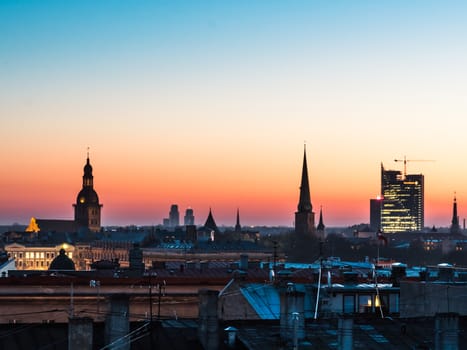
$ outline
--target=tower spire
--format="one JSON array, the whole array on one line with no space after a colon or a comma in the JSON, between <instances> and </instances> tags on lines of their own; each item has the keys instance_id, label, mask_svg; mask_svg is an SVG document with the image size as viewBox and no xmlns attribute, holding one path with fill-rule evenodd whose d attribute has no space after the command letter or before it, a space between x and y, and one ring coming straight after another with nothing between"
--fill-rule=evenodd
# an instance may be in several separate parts
<instances>
[{"instance_id":1,"label":"tower spire","mask_svg":"<svg viewBox=\"0 0 467 350\"><path fill-rule=\"evenodd\" d=\"M237 207L237 214L236 219L235 232L239 232L241 231L240 218L239 214L239 210Z\"/></svg>"},{"instance_id":2,"label":"tower spire","mask_svg":"<svg viewBox=\"0 0 467 350\"><path fill-rule=\"evenodd\" d=\"M307 164L306 149L306 143L304 146L304 154L303 159L302 172L300 190L300 194L298 206L298 211L301 212L307 211L310 212L312 211L312 206L310 192L308 174Z\"/></svg>"},{"instance_id":3,"label":"tower spire","mask_svg":"<svg viewBox=\"0 0 467 350\"><path fill-rule=\"evenodd\" d=\"M295 214L295 232L303 234L315 234L314 218L314 214L312 210L312 206L310 192L308 176L307 162L306 151L306 143L304 146L304 151L302 169L300 190L298 206L297 207L297 211Z\"/></svg>"},{"instance_id":4,"label":"tower spire","mask_svg":"<svg viewBox=\"0 0 467 350\"><path fill-rule=\"evenodd\" d=\"M451 223L450 232L451 234L455 234L460 233L459 217L458 216L457 205L456 192L454 192L453 210L453 214Z\"/></svg>"},{"instance_id":5,"label":"tower spire","mask_svg":"<svg viewBox=\"0 0 467 350\"><path fill-rule=\"evenodd\" d=\"M325 227L323 219L322 209L322 205L320 208L319 224L318 222L317 229L319 231L324 231Z\"/></svg>"}]
</instances>

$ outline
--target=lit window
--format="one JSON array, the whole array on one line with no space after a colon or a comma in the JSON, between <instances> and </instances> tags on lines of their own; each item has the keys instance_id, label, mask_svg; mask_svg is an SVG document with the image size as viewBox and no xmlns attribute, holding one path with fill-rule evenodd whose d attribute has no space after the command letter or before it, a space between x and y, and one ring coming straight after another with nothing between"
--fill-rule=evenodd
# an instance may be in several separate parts
<instances>
[{"instance_id":1,"label":"lit window","mask_svg":"<svg viewBox=\"0 0 467 350\"><path fill-rule=\"evenodd\" d=\"M369 295L361 295L358 297L359 303L359 313L362 313L371 312L373 304L372 301L372 297Z\"/></svg>"}]
</instances>

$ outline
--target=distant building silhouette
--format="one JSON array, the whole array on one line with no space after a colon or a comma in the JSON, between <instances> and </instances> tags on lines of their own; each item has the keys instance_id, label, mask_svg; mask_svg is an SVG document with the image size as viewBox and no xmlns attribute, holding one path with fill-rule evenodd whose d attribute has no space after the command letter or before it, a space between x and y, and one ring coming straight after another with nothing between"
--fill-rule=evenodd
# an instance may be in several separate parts
<instances>
[{"instance_id":1,"label":"distant building silhouette","mask_svg":"<svg viewBox=\"0 0 467 350\"><path fill-rule=\"evenodd\" d=\"M216 232L214 233L218 233L220 232L213 217L211 209L210 208L209 213L207 219L204 225L204 228Z\"/></svg>"},{"instance_id":2,"label":"distant building silhouette","mask_svg":"<svg viewBox=\"0 0 467 350\"><path fill-rule=\"evenodd\" d=\"M195 225L195 220L194 213L192 208L187 208L185 213L184 220L184 225L187 226Z\"/></svg>"},{"instance_id":3,"label":"distant building silhouette","mask_svg":"<svg viewBox=\"0 0 467 350\"><path fill-rule=\"evenodd\" d=\"M419 231L423 229L424 225L424 176L421 174L406 175L396 170L385 170L381 163L381 192L382 196L381 221L381 227L383 231L389 233L409 231Z\"/></svg>"},{"instance_id":4,"label":"distant building silhouette","mask_svg":"<svg viewBox=\"0 0 467 350\"><path fill-rule=\"evenodd\" d=\"M28 226L25 230L25 232L51 232L49 233L58 232L76 232L79 227L78 227L77 223L73 220L51 219L41 219L32 217Z\"/></svg>"},{"instance_id":5,"label":"distant building silhouette","mask_svg":"<svg viewBox=\"0 0 467 350\"><path fill-rule=\"evenodd\" d=\"M235 232L241 232L242 230L242 226L241 228L240 222L239 209L237 209L236 223L235 228Z\"/></svg>"},{"instance_id":6,"label":"distant building silhouette","mask_svg":"<svg viewBox=\"0 0 467 350\"><path fill-rule=\"evenodd\" d=\"M92 171L93 169L90 163L89 153L84 167L84 171L82 187L81 191L77 194L76 204L73 204L75 211L75 221L80 228L87 228L93 232L98 232L101 228L101 209L103 205L99 203L99 198L93 186L93 176Z\"/></svg>"},{"instance_id":7,"label":"distant building silhouette","mask_svg":"<svg viewBox=\"0 0 467 350\"><path fill-rule=\"evenodd\" d=\"M325 227L323 219L322 206L320 209L319 222L316 228L316 234L318 238L323 239L325 238Z\"/></svg>"},{"instance_id":8,"label":"distant building silhouette","mask_svg":"<svg viewBox=\"0 0 467 350\"><path fill-rule=\"evenodd\" d=\"M370 199L370 230L374 232L378 232L381 228L381 217L382 199L379 195L376 199Z\"/></svg>"},{"instance_id":9,"label":"distant building silhouette","mask_svg":"<svg viewBox=\"0 0 467 350\"><path fill-rule=\"evenodd\" d=\"M169 216L169 226L172 227L176 227L180 225L179 216L178 204L172 204L170 209Z\"/></svg>"},{"instance_id":10,"label":"distant building silhouette","mask_svg":"<svg viewBox=\"0 0 467 350\"><path fill-rule=\"evenodd\" d=\"M306 152L306 148L305 147L304 152L301 181L299 201L297 211L295 214L295 232L302 234L315 234L315 226L314 213L312 210L312 206L309 185Z\"/></svg>"},{"instance_id":11,"label":"distant building silhouette","mask_svg":"<svg viewBox=\"0 0 467 350\"><path fill-rule=\"evenodd\" d=\"M457 234L461 233L461 229L460 227L458 214L457 207L457 203L456 196L454 196L453 207L453 214L450 229L450 233L453 234Z\"/></svg>"}]
</instances>

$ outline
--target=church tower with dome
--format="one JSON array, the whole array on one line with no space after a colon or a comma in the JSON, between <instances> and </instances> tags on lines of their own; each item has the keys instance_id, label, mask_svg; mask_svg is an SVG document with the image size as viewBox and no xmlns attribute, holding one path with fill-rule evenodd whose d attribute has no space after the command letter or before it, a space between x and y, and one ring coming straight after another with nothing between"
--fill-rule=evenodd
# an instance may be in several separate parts
<instances>
[{"instance_id":1,"label":"church tower with dome","mask_svg":"<svg viewBox=\"0 0 467 350\"><path fill-rule=\"evenodd\" d=\"M78 193L77 197L76 204L73 204L75 211L75 221L79 228L87 228L93 232L99 232L101 228L101 212L102 204L100 204L98 196L93 186L93 182L92 167L90 163L89 154L88 152L86 163L84 167L84 171L82 187L81 191Z\"/></svg>"}]
</instances>

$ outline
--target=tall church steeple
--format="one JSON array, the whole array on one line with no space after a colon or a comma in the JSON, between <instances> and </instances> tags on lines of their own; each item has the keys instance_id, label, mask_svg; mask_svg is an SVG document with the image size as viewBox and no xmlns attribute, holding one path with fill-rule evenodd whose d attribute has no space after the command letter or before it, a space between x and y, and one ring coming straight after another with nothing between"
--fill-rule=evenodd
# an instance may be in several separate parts
<instances>
[{"instance_id":1,"label":"tall church steeple","mask_svg":"<svg viewBox=\"0 0 467 350\"><path fill-rule=\"evenodd\" d=\"M93 232L98 232L101 228L101 210L102 206L99 202L98 196L93 186L93 182L92 165L91 167L88 151L86 162L84 169L82 188L78 194L76 204L73 204L75 211L75 221L80 228L86 228Z\"/></svg>"},{"instance_id":2,"label":"tall church steeple","mask_svg":"<svg viewBox=\"0 0 467 350\"><path fill-rule=\"evenodd\" d=\"M325 227L323 218L322 207L320 207L319 223L318 224L316 228L316 235L322 240L326 239L325 238Z\"/></svg>"},{"instance_id":3,"label":"tall church steeple","mask_svg":"<svg viewBox=\"0 0 467 350\"><path fill-rule=\"evenodd\" d=\"M237 209L237 215L236 219L235 232L241 232L240 218L239 213L239 209Z\"/></svg>"},{"instance_id":4,"label":"tall church steeple","mask_svg":"<svg viewBox=\"0 0 467 350\"><path fill-rule=\"evenodd\" d=\"M299 202L298 205L298 212L308 211L312 211L311 197L310 194L308 174L307 164L306 151L306 144L304 147L304 151L302 171Z\"/></svg>"},{"instance_id":5,"label":"tall church steeple","mask_svg":"<svg viewBox=\"0 0 467 350\"><path fill-rule=\"evenodd\" d=\"M299 201L295 215L295 233L311 234L315 234L314 216L314 212L312 211L312 207L309 184L307 164L306 149L306 144L304 147L304 153L303 160L301 181L300 190Z\"/></svg>"},{"instance_id":6,"label":"tall church steeple","mask_svg":"<svg viewBox=\"0 0 467 350\"><path fill-rule=\"evenodd\" d=\"M457 203L456 196L454 196L453 209L453 214L451 223L450 232L452 234L457 234L461 232L460 226L459 223L459 219L457 209Z\"/></svg>"},{"instance_id":7,"label":"tall church steeple","mask_svg":"<svg viewBox=\"0 0 467 350\"><path fill-rule=\"evenodd\" d=\"M88 152L85 166L84 167L83 184L83 188L88 187L93 188L93 182L92 167L90 163L89 154L89 152Z\"/></svg>"}]
</instances>

